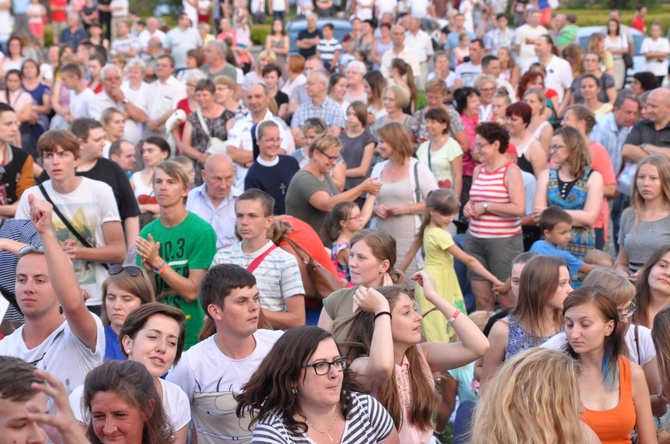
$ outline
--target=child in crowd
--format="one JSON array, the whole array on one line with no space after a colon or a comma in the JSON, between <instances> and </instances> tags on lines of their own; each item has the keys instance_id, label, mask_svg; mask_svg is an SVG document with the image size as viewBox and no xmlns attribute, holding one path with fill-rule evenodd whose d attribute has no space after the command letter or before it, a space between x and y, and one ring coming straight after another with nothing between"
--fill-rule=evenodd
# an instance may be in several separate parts
<instances>
[{"instance_id":1,"label":"child in crowd","mask_svg":"<svg viewBox=\"0 0 670 444\"><path fill-rule=\"evenodd\" d=\"M342 51L339 57L338 62L339 69L341 73L346 74L345 70L347 66L351 61L356 60L360 60L367 64L367 58L363 59L364 55L361 57L355 47L353 38L342 43Z\"/></svg>"},{"instance_id":2,"label":"child in crowd","mask_svg":"<svg viewBox=\"0 0 670 444\"><path fill-rule=\"evenodd\" d=\"M326 218L323 227L323 236L332 241L331 260L337 269L339 278L346 281L345 287L352 287L349 267L350 249L349 245L351 238L367 224L371 216L374 205L375 196L369 194L361 210L355 202L342 202L336 205Z\"/></svg>"},{"instance_id":3,"label":"child in crowd","mask_svg":"<svg viewBox=\"0 0 670 444\"><path fill-rule=\"evenodd\" d=\"M325 69L330 73L334 72L338 60L342 51L342 46L338 39L334 39L334 26L330 23L323 25L322 30L323 37L319 42L316 48L316 56L320 58L323 62Z\"/></svg>"},{"instance_id":4,"label":"child in crowd","mask_svg":"<svg viewBox=\"0 0 670 444\"><path fill-rule=\"evenodd\" d=\"M467 33L463 33L459 35L459 44L454 50L454 55L456 59L456 64L457 66L461 64L469 61L469 55L470 57L469 48L470 40Z\"/></svg>"},{"instance_id":5,"label":"child in crowd","mask_svg":"<svg viewBox=\"0 0 670 444\"><path fill-rule=\"evenodd\" d=\"M587 273L596 267L596 265L588 264L576 257L568 251L561 249L569 243L571 235L572 219L571 215L564 210L556 206L551 206L544 210L541 215L539 221L539 225L545 240L539 240L533 243L530 251L540 254L560 257L565 260L569 270L571 279L575 281L579 273Z\"/></svg>"},{"instance_id":6,"label":"child in crowd","mask_svg":"<svg viewBox=\"0 0 670 444\"><path fill-rule=\"evenodd\" d=\"M454 241L450 233L445 230L451 223L459 210L459 202L453 191L446 189L437 189L429 194L426 203L426 209L415 241L409 251L400 263L400 270L405 270L422 244L425 252L425 265L423 271L437 278L435 284L438 293L453 305L463 312L467 312L454 267L454 258L458 259L468 267L491 282L497 287L504 285L475 258L464 252ZM415 291L415 299L419 305L419 311L424 314L431 313L422 319L421 326L422 334L427 341L434 342L448 342L453 333L451 328L447 329L447 319L438 311L432 311L435 306L425 298L422 288L417 287Z\"/></svg>"},{"instance_id":7,"label":"child in crowd","mask_svg":"<svg viewBox=\"0 0 670 444\"><path fill-rule=\"evenodd\" d=\"M607 253L600 250L595 249L588 252L583 258L583 262L586 264L592 265L595 267L614 268L614 261L612 257Z\"/></svg>"}]
</instances>

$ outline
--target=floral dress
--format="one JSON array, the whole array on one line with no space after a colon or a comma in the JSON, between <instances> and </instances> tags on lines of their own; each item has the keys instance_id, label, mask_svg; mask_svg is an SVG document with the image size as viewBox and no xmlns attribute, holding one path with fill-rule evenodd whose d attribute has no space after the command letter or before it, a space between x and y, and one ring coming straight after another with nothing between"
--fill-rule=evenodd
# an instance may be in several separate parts
<instances>
[{"instance_id":1,"label":"floral dress","mask_svg":"<svg viewBox=\"0 0 670 444\"><path fill-rule=\"evenodd\" d=\"M208 128L210 137L215 137L223 141L227 140L227 130L226 125L229 119L236 117L234 113L226 109L217 117L213 118L209 118L203 115L202 117ZM209 142L209 138L202 126L197 111L191 113L186 120L191 123L192 127L191 140L191 146L198 151L202 153L206 152ZM194 162L196 173L196 185L202 185L201 172L203 165L198 162Z\"/></svg>"}]
</instances>

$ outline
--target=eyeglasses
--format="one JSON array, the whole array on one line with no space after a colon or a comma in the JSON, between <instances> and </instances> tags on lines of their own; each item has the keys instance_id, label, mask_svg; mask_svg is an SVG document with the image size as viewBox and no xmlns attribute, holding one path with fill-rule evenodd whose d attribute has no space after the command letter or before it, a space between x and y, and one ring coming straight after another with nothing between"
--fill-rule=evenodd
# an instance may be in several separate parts
<instances>
[{"instance_id":1,"label":"eyeglasses","mask_svg":"<svg viewBox=\"0 0 670 444\"><path fill-rule=\"evenodd\" d=\"M490 145L490 143L480 144L479 143L475 143L474 145L473 143L473 148L477 150L481 150L482 149L486 146Z\"/></svg>"},{"instance_id":2,"label":"eyeglasses","mask_svg":"<svg viewBox=\"0 0 670 444\"><path fill-rule=\"evenodd\" d=\"M272 143L280 143L284 140L281 138L274 138L270 139L261 139L264 140L265 142Z\"/></svg>"},{"instance_id":3,"label":"eyeglasses","mask_svg":"<svg viewBox=\"0 0 670 444\"><path fill-rule=\"evenodd\" d=\"M621 310L620 311L621 318L631 318L635 312L637 308L637 306L632 300L629 305L625 308Z\"/></svg>"},{"instance_id":4,"label":"eyeglasses","mask_svg":"<svg viewBox=\"0 0 670 444\"><path fill-rule=\"evenodd\" d=\"M18 258L20 258L27 254L44 254L44 251L43 246L39 246L27 245L29 246L22 247L18 252Z\"/></svg>"},{"instance_id":5,"label":"eyeglasses","mask_svg":"<svg viewBox=\"0 0 670 444\"><path fill-rule=\"evenodd\" d=\"M316 375L321 376L329 374L332 366L335 366L336 370L341 371L345 370L347 367L347 357L342 357L337 359L332 362L320 362L309 364L302 365L302 368L306 368L310 367L314 369Z\"/></svg>"},{"instance_id":6,"label":"eyeglasses","mask_svg":"<svg viewBox=\"0 0 670 444\"><path fill-rule=\"evenodd\" d=\"M114 264L109 267L108 272L110 276L118 275L124 271L131 277L136 277L142 274L142 269L136 266L128 266L124 267L118 264Z\"/></svg>"},{"instance_id":7,"label":"eyeglasses","mask_svg":"<svg viewBox=\"0 0 670 444\"><path fill-rule=\"evenodd\" d=\"M337 156L331 156L322 151L318 151L324 156L327 157L330 162L334 162L338 160L339 159L339 155Z\"/></svg>"},{"instance_id":8,"label":"eyeglasses","mask_svg":"<svg viewBox=\"0 0 670 444\"><path fill-rule=\"evenodd\" d=\"M549 148L550 151L556 151L560 149L561 148L566 147L568 146L564 144L562 145L555 144L557 145L550 145Z\"/></svg>"}]
</instances>

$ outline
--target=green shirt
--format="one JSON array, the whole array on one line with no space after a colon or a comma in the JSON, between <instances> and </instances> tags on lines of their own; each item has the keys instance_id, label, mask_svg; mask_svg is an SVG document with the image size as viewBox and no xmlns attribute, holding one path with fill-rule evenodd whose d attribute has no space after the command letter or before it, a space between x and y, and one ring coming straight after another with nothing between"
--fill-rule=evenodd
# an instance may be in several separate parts
<instances>
[{"instance_id":1,"label":"green shirt","mask_svg":"<svg viewBox=\"0 0 670 444\"><path fill-rule=\"evenodd\" d=\"M568 24L561 29L559 37L554 44L557 46L564 46L576 42L576 39L579 28L580 27L576 25Z\"/></svg>"},{"instance_id":2,"label":"green shirt","mask_svg":"<svg viewBox=\"0 0 670 444\"><path fill-rule=\"evenodd\" d=\"M200 68L201 71L206 74L208 78L212 81L217 77L222 75L228 77L237 85L237 72L233 66L227 62L223 69L215 72L212 72L209 64L205 65Z\"/></svg>"},{"instance_id":3,"label":"green shirt","mask_svg":"<svg viewBox=\"0 0 670 444\"><path fill-rule=\"evenodd\" d=\"M210 266L216 251L216 233L208 223L194 213L190 212L183 222L174 227L164 227L159 218L145 226L139 235L147 240L150 233L156 242L160 242L160 248L159 255L168 263L171 268L182 276L188 277L190 270L202 269L207 270ZM186 317L186 331L185 350L198 342L198 335L204 324L205 314L200 304L199 298L192 302L187 302L156 273L155 275L157 290L156 296L159 301L178 308L183 311ZM141 267L141 257L137 256L137 263Z\"/></svg>"}]
</instances>

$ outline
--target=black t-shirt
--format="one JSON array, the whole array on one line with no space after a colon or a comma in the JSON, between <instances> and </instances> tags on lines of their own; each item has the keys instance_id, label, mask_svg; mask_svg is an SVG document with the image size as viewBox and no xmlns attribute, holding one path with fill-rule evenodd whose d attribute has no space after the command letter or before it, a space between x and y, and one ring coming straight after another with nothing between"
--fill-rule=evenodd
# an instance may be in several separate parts
<instances>
[{"instance_id":1,"label":"black t-shirt","mask_svg":"<svg viewBox=\"0 0 670 444\"><path fill-rule=\"evenodd\" d=\"M307 39L311 39L317 37L322 38L321 32L317 29L311 33L308 29L303 29L305 30L300 31L298 35L297 40ZM316 46L309 48L299 48L298 50L300 55L301 55L306 59L316 54Z\"/></svg>"},{"instance_id":2,"label":"black t-shirt","mask_svg":"<svg viewBox=\"0 0 670 444\"><path fill-rule=\"evenodd\" d=\"M94 167L87 171L81 172L77 172L77 176L80 176L106 183L112 188L119 212L122 221L130 217L140 216L139 208L129 181L123 170L114 162L105 158L100 158ZM49 179L45 170L36 182L41 183Z\"/></svg>"},{"instance_id":3,"label":"black t-shirt","mask_svg":"<svg viewBox=\"0 0 670 444\"><path fill-rule=\"evenodd\" d=\"M644 119L637 122L632 128L624 143L638 146L644 143L651 144L657 146L666 147L670 148L670 124L660 130L657 131L655 127L655 123L648 119Z\"/></svg>"},{"instance_id":4,"label":"black t-shirt","mask_svg":"<svg viewBox=\"0 0 670 444\"><path fill-rule=\"evenodd\" d=\"M274 98L278 108L280 108L282 104L287 104L289 103L289 99L288 95L283 92L278 90Z\"/></svg>"}]
</instances>

